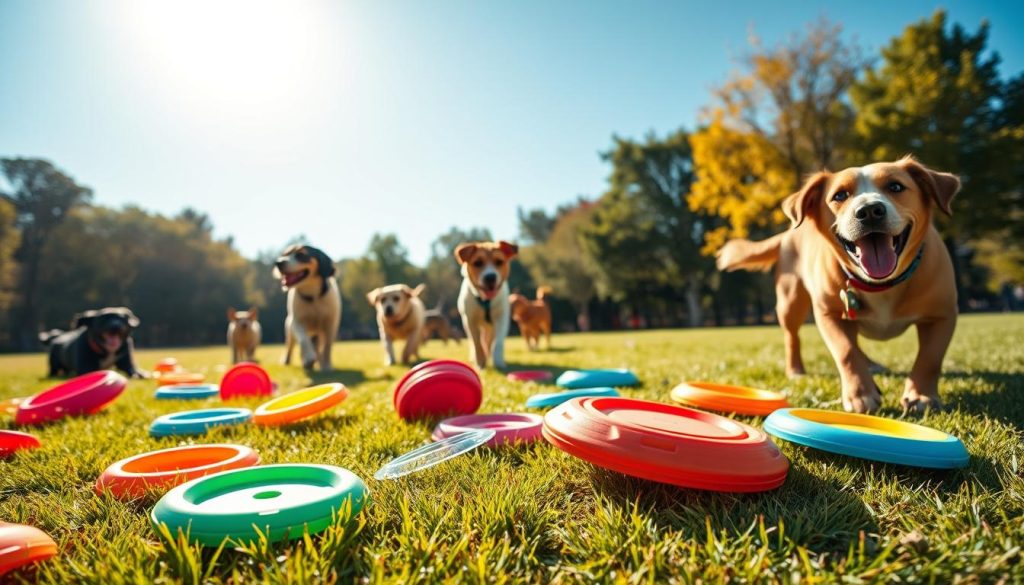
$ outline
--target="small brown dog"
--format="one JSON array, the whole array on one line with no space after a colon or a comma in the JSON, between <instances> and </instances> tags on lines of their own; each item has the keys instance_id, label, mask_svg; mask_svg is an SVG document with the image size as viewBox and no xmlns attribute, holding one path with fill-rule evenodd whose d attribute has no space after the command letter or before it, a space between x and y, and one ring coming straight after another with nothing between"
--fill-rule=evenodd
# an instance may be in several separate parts
<instances>
[{"instance_id":1,"label":"small brown dog","mask_svg":"<svg viewBox=\"0 0 1024 585\"><path fill-rule=\"evenodd\" d=\"M232 363L236 364L243 361L250 362L255 362L255 352L261 340L262 331L258 318L258 308L252 307L245 311L237 311L233 308L228 308L227 313L229 323L227 331L227 340L232 352Z\"/></svg>"},{"instance_id":2,"label":"small brown dog","mask_svg":"<svg viewBox=\"0 0 1024 585\"><path fill-rule=\"evenodd\" d=\"M415 359L419 359L418 348L422 338L426 311L420 296L426 287L423 283L413 289L404 284L397 284L375 289L367 294L368 301L375 307L381 340L386 354L386 365L393 365L395 361L393 344L394 340L405 340L402 356L402 364L409 364Z\"/></svg>"},{"instance_id":3,"label":"small brown dog","mask_svg":"<svg viewBox=\"0 0 1024 585\"><path fill-rule=\"evenodd\" d=\"M848 168L837 173L822 171L811 177L800 190L783 201L783 209L793 224L790 230L763 241L730 240L718 254L718 268L725 270L745 269L766 270L776 263L777 315L785 334L787 372L791 375L804 374L798 331L811 311L840 372L844 409L863 413L881 406L881 394L870 373L871 362L858 345L857 335L884 341L900 335L912 324L917 326L919 349L900 401L906 410L920 410L940 407L938 382L944 357L957 321L957 294L951 257L932 221L933 209L951 214L950 202L961 186L958 178L952 174L932 171L908 156L896 162Z\"/></svg>"},{"instance_id":4,"label":"small brown dog","mask_svg":"<svg viewBox=\"0 0 1024 585\"><path fill-rule=\"evenodd\" d=\"M509 301L512 319L517 323L522 336L526 341L528 348L532 351L539 350L539 342L541 334L545 335L547 349L551 348L551 326L552 319L550 307L545 300L546 295L550 294L551 288L543 286L536 290L536 300L530 301L522 294L514 293L509 296Z\"/></svg>"},{"instance_id":5,"label":"small brown dog","mask_svg":"<svg viewBox=\"0 0 1024 585\"><path fill-rule=\"evenodd\" d=\"M435 337L441 340L446 346L449 340L453 340L458 344L461 340L461 336L456 328L453 328L448 317L440 306L425 311L424 324L421 339L422 344Z\"/></svg>"},{"instance_id":6,"label":"small brown dog","mask_svg":"<svg viewBox=\"0 0 1024 585\"><path fill-rule=\"evenodd\" d=\"M460 265L463 280L458 301L458 305L466 335L471 340L470 359L481 369L485 368L489 357L494 367L505 368L504 344L510 325L509 290L508 280L510 264L518 253L518 245L503 241L463 243L456 248L455 256Z\"/></svg>"}]
</instances>

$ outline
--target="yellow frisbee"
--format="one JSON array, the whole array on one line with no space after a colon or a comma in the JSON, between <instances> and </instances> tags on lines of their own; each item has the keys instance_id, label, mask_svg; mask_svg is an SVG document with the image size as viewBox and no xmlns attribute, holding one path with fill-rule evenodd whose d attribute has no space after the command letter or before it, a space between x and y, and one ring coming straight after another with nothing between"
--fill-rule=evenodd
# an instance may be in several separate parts
<instances>
[{"instance_id":1,"label":"yellow frisbee","mask_svg":"<svg viewBox=\"0 0 1024 585\"><path fill-rule=\"evenodd\" d=\"M319 414L342 402L348 395L348 389L341 383L331 383L314 386L293 392L268 401L257 408L253 416L253 422L258 425L273 426L293 423Z\"/></svg>"}]
</instances>

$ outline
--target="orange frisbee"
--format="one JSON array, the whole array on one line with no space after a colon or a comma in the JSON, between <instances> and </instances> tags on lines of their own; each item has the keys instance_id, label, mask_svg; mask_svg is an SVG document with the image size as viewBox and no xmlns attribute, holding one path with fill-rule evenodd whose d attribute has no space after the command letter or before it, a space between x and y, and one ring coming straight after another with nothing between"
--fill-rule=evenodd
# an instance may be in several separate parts
<instances>
[{"instance_id":1,"label":"orange frisbee","mask_svg":"<svg viewBox=\"0 0 1024 585\"><path fill-rule=\"evenodd\" d=\"M177 384L198 384L204 382L205 375L198 373L192 373L181 371L175 371L171 372L162 372L156 379L158 386L163 386Z\"/></svg>"},{"instance_id":2,"label":"orange frisbee","mask_svg":"<svg viewBox=\"0 0 1024 585\"><path fill-rule=\"evenodd\" d=\"M341 383L329 383L302 389L271 400L258 407L253 414L253 422L258 425L273 426L293 423L319 414L342 402L348 395L348 389Z\"/></svg>"},{"instance_id":3,"label":"orange frisbee","mask_svg":"<svg viewBox=\"0 0 1024 585\"><path fill-rule=\"evenodd\" d=\"M181 370L181 367L176 359L168 357L161 360L157 363L154 369L157 372L164 373L177 372Z\"/></svg>"},{"instance_id":4,"label":"orange frisbee","mask_svg":"<svg viewBox=\"0 0 1024 585\"><path fill-rule=\"evenodd\" d=\"M37 528L25 525L0 522L0 576L28 564L41 561L54 556L57 552L57 546L50 536Z\"/></svg>"},{"instance_id":5,"label":"orange frisbee","mask_svg":"<svg viewBox=\"0 0 1024 585\"><path fill-rule=\"evenodd\" d=\"M789 403L781 393L739 386L706 382L691 381L682 383L672 390L671 397L675 402L715 411L761 416L770 414L776 410L788 407Z\"/></svg>"},{"instance_id":6,"label":"orange frisbee","mask_svg":"<svg viewBox=\"0 0 1024 585\"><path fill-rule=\"evenodd\" d=\"M228 444L208 444L178 447L149 452L123 459L109 466L98 478L96 484L97 493L108 492L119 499L132 499L144 495L147 489L155 487L171 488L189 480L217 472L254 466L260 463L260 456L250 447Z\"/></svg>"}]
</instances>

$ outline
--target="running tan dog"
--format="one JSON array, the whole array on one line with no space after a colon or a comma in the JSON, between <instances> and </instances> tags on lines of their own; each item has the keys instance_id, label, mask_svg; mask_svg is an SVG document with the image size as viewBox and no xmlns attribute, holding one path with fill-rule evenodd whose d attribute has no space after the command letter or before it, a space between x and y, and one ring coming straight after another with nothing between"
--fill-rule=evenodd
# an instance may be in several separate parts
<instances>
[{"instance_id":1,"label":"running tan dog","mask_svg":"<svg viewBox=\"0 0 1024 585\"><path fill-rule=\"evenodd\" d=\"M255 352L261 340L261 328L258 318L258 309L252 306L248 311L237 311L233 308L229 308L227 312L229 323L227 333L228 344L232 351L232 363L236 364L243 361L255 362Z\"/></svg>"},{"instance_id":2,"label":"running tan dog","mask_svg":"<svg viewBox=\"0 0 1024 585\"><path fill-rule=\"evenodd\" d=\"M844 409L857 412L874 411L881 405L881 395L869 371L871 362L858 346L857 335L884 341L902 333L912 324L917 326L919 349L901 399L904 409L920 411L940 407L938 381L944 356L954 331L957 318L957 295L951 259L932 222L933 208L951 214L950 202L961 186L957 176L928 169L908 156L896 162L849 168L837 173L821 172L811 177L801 189L783 202L783 209L793 224L790 230L760 242L733 239L718 253L718 268L766 270L776 263L777 315L785 334L787 371L791 376L805 373L800 353L798 329L812 310L819 329L840 371Z\"/></svg>"},{"instance_id":3,"label":"running tan dog","mask_svg":"<svg viewBox=\"0 0 1024 585\"><path fill-rule=\"evenodd\" d=\"M458 300L458 305L466 334L471 341L470 358L480 368L485 368L489 357L496 368L505 368L504 343L510 324L509 287L507 282L510 262L518 254L518 246L504 241L491 242L463 243L455 249L455 256L461 266L463 281Z\"/></svg>"},{"instance_id":4,"label":"running tan dog","mask_svg":"<svg viewBox=\"0 0 1024 585\"><path fill-rule=\"evenodd\" d=\"M552 319L550 307L545 300L546 295L550 293L550 287L542 286L536 290L536 300L530 301L523 295L516 293L510 295L509 300L513 319L517 324L521 334L526 341L528 348L532 351L539 350L539 341L542 334L546 337L546 348L551 349L551 325Z\"/></svg>"},{"instance_id":5,"label":"running tan dog","mask_svg":"<svg viewBox=\"0 0 1024 585\"><path fill-rule=\"evenodd\" d=\"M423 283L413 289L404 284L398 284L375 289L367 294L367 298L371 305L375 306L381 341L385 349L387 365L393 365L395 361L393 344L395 340L405 340L402 356L402 364L409 364L415 359L419 359L418 349L423 333L426 309L420 297L425 288Z\"/></svg>"},{"instance_id":6,"label":"running tan dog","mask_svg":"<svg viewBox=\"0 0 1024 585\"><path fill-rule=\"evenodd\" d=\"M321 371L332 371L331 350L341 321L342 303L337 283L334 277L335 271L332 259L319 249L304 245L294 245L285 250L275 263L274 274L281 282L283 289L287 291L287 315L285 323L286 349L283 359L285 366L290 363L292 351L295 344L299 345L303 367L310 370L318 362Z\"/></svg>"}]
</instances>

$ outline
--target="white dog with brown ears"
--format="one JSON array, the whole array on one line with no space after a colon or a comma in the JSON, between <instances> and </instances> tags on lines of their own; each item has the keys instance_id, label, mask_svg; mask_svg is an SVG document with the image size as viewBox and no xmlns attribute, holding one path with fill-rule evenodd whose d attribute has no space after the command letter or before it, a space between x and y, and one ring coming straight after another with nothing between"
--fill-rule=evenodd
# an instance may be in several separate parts
<instances>
[{"instance_id":1,"label":"white dog with brown ears","mask_svg":"<svg viewBox=\"0 0 1024 585\"><path fill-rule=\"evenodd\" d=\"M456 248L455 255L461 267L463 280L458 301L458 307L465 331L470 340L470 359L481 369L486 367L489 357L495 368L505 368L504 345L510 325L509 287L508 280L510 262L518 253L518 246L504 241L490 242L463 243Z\"/></svg>"},{"instance_id":2,"label":"white dog with brown ears","mask_svg":"<svg viewBox=\"0 0 1024 585\"><path fill-rule=\"evenodd\" d=\"M405 340L405 345L402 354L402 364L409 364L415 359L419 359L418 348L421 343L426 316L426 309L420 297L426 287L423 283L412 289L404 284L396 284L374 289L367 294L368 302L375 307L380 336L386 355L386 365L395 365L394 340Z\"/></svg>"}]
</instances>

